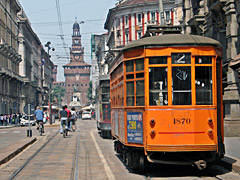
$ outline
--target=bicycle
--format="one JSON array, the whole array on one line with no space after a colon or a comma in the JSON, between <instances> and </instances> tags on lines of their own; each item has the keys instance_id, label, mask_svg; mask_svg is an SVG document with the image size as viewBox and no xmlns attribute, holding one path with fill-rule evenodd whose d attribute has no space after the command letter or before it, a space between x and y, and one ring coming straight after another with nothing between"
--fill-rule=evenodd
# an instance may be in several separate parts
<instances>
[{"instance_id":1,"label":"bicycle","mask_svg":"<svg viewBox=\"0 0 240 180\"><path fill-rule=\"evenodd\" d=\"M63 129L63 137L64 139L67 135L67 131L68 132L66 128L66 122L65 124L66 120L63 120L62 124L63 123L62 127Z\"/></svg>"},{"instance_id":2,"label":"bicycle","mask_svg":"<svg viewBox=\"0 0 240 180\"><path fill-rule=\"evenodd\" d=\"M39 133L41 137L43 133L44 132L43 127L43 122L39 122Z\"/></svg>"}]
</instances>

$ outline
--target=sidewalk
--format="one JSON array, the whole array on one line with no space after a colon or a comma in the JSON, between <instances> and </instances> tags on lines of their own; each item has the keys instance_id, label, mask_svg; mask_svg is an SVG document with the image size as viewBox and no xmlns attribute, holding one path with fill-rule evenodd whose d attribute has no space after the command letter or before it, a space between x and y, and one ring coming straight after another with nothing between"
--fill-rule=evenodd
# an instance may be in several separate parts
<instances>
[{"instance_id":1,"label":"sidewalk","mask_svg":"<svg viewBox=\"0 0 240 180\"><path fill-rule=\"evenodd\" d=\"M7 146L2 148L0 152L0 166L5 163L7 162L21 152L30 145L36 142L37 138L35 137L24 137L16 142L8 145ZM51 124L47 122L47 123L43 125L46 127L54 127L59 126L60 128L60 123L57 119L55 122ZM19 124L14 125L0 126L0 132L5 129L5 130L9 128L19 127L21 125ZM37 126L33 126L30 128L34 128ZM24 126L27 127L29 126Z\"/></svg>"},{"instance_id":2,"label":"sidewalk","mask_svg":"<svg viewBox=\"0 0 240 180\"><path fill-rule=\"evenodd\" d=\"M220 164L224 165L224 167L225 167L236 172L236 173L240 174L240 137L226 137L224 138L225 148L225 154L224 158L220 161Z\"/></svg>"}]
</instances>

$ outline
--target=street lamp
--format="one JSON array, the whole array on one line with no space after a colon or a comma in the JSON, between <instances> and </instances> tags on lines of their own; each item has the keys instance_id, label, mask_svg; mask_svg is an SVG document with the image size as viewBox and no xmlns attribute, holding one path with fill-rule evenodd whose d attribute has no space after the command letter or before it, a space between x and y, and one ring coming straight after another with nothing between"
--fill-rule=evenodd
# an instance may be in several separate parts
<instances>
[{"instance_id":1,"label":"street lamp","mask_svg":"<svg viewBox=\"0 0 240 180\"><path fill-rule=\"evenodd\" d=\"M51 86L52 82L50 80L49 88L49 92L48 90L49 94L49 116L50 124L52 124L52 119L51 115L52 117L51 112ZM47 46L47 50L48 58L50 61L50 57L51 57L49 53L50 50L55 51L55 48L50 47L51 42L49 40L45 45L46 48ZM52 79L51 77L50 79Z\"/></svg>"}]
</instances>

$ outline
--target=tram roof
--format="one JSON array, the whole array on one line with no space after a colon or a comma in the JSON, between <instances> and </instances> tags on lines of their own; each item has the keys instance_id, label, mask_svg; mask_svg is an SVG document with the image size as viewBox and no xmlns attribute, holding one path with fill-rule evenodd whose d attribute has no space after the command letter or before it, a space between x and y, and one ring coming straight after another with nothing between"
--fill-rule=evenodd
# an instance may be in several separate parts
<instances>
[{"instance_id":1,"label":"tram roof","mask_svg":"<svg viewBox=\"0 0 240 180\"><path fill-rule=\"evenodd\" d=\"M126 45L123 49L124 51L135 48L147 46L147 47L152 46L157 47L176 46L215 46L222 47L221 43L213 39L207 37L195 35L177 34L166 34L168 35L164 35L147 37L134 41Z\"/></svg>"}]
</instances>

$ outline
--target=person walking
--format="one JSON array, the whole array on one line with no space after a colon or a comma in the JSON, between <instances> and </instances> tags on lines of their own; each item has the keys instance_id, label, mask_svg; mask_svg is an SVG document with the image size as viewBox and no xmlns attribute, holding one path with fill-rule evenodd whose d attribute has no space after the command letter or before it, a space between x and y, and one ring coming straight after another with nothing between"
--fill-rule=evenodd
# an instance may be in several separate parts
<instances>
[{"instance_id":1,"label":"person walking","mask_svg":"<svg viewBox=\"0 0 240 180\"><path fill-rule=\"evenodd\" d=\"M0 122L3 127L3 114L1 114L0 117Z\"/></svg>"},{"instance_id":2,"label":"person walking","mask_svg":"<svg viewBox=\"0 0 240 180\"><path fill-rule=\"evenodd\" d=\"M39 128L39 123L42 122L43 132L44 134L44 129L43 120L44 114L42 110L41 110L39 106L38 105L35 111L35 116L37 124L37 131Z\"/></svg>"},{"instance_id":3,"label":"person walking","mask_svg":"<svg viewBox=\"0 0 240 180\"><path fill-rule=\"evenodd\" d=\"M7 116L6 113L3 117L3 122L5 125L6 127L7 125Z\"/></svg>"},{"instance_id":4,"label":"person walking","mask_svg":"<svg viewBox=\"0 0 240 180\"><path fill-rule=\"evenodd\" d=\"M75 110L75 107L72 107L71 110L70 126L74 132L76 128L75 123L77 119L77 114Z\"/></svg>"}]
</instances>

